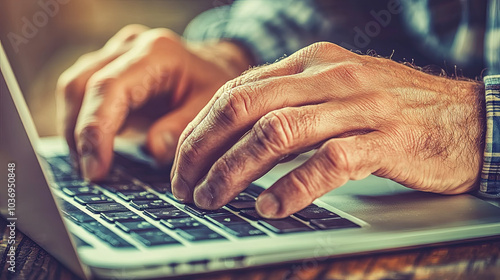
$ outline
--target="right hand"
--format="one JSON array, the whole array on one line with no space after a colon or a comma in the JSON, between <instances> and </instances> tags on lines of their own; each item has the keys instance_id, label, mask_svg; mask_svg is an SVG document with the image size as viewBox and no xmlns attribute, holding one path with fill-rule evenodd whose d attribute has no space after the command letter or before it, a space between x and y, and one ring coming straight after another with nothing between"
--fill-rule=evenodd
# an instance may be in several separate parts
<instances>
[{"instance_id":1,"label":"right hand","mask_svg":"<svg viewBox=\"0 0 500 280\"><path fill-rule=\"evenodd\" d=\"M81 56L76 63L63 73L59 79L57 87L58 110L63 133L69 146L71 156L75 164L79 165L84 177L89 180L98 180L107 176L113 155L113 140L126 121L130 113L144 107L148 108L147 113L161 117L152 124L147 133L146 146L153 156L161 165L173 160L179 136L187 125L212 97L219 87L248 68L250 61L243 50L235 44L228 42L205 43L195 44L187 43L169 29L150 29L141 25L129 25L121 30L107 42L103 49Z\"/></svg>"}]
</instances>

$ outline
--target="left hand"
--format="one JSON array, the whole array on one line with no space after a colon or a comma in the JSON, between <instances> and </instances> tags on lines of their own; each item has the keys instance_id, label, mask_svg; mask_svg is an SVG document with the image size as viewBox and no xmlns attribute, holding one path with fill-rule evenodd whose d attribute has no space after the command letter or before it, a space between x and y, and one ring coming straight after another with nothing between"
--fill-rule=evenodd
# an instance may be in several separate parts
<instances>
[{"instance_id":1,"label":"left hand","mask_svg":"<svg viewBox=\"0 0 500 280\"><path fill-rule=\"evenodd\" d=\"M371 174L391 179L413 189L446 194L456 194L470 191L478 182L482 161L485 118L483 97L484 89L480 83L456 80L430 75L387 59L358 55L329 43L317 43L301 50L291 56L276 63L251 70L224 85L181 135L172 172L172 183L174 194L183 201L194 201L200 208L215 209L222 207L246 187L288 156L319 147L316 153L305 163L282 178L258 197L256 207L261 215L268 218L285 217L309 205L313 200L351 180L359 180Z\"/></svg>"}]
</instances>

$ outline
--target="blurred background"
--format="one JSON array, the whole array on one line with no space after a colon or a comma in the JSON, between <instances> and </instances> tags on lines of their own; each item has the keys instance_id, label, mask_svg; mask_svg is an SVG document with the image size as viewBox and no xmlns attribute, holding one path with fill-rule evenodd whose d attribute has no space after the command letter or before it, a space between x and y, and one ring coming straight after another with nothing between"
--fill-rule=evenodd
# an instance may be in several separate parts
<instances>
[{"instance_id":1,"label":"blurred background","mask_svg":"<svg viewBox=\"0 0 500 280\"><path fill-rule=\"evenodd\" d=\"M56 135L56 113L54 92L57 79L62 72L76 61L79 56L102 47L107 40L126 24L139 23L151 27L164 27L169 28L181 34L191 19L205 10L231 4L232 0L44 0L0 0L0 39L6 51L32 114L40 136Z\"/></svg>"}]
</instances>

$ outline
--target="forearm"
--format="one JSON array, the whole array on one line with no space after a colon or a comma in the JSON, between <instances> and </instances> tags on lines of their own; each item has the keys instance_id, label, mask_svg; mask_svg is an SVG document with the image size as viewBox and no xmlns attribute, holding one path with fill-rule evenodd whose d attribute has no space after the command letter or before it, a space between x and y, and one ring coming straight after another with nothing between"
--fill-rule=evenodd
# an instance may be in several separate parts
<instances>
[{"instance_id":1,"label":"forearm","mask_svg":"<svg viewBox=\"0 0 500 280\"><path fill-rule=\"evenodd\" d=\"M235 77L239 75L250 67L255 65L254 59L245 47L238 43L227 40L220 40L217 39L213 40L209 40L202 42L188 42L188 45L191 50L195 52L201 57L217 64L228 72L231 76Z\"/></svg>"}]
</instances>

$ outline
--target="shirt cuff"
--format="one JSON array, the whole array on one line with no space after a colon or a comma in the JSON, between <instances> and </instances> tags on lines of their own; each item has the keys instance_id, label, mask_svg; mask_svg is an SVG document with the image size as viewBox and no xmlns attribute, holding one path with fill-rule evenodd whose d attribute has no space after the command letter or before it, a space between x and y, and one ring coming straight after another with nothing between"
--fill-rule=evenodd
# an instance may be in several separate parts
<instances>
[{"instance_id":1,"label":"shirt cuff","mask_svg":"<svg viewBox=\"0 0 500 280\"><path fill-rule=\"evenodd\" d=\"M478 194L484 197L495 198L500 198L500 75L491 75L484 78L485 88L486 129L485 144L483 165L481 173L480 185L480 189Z\"/></svg>"}]
</instances>

